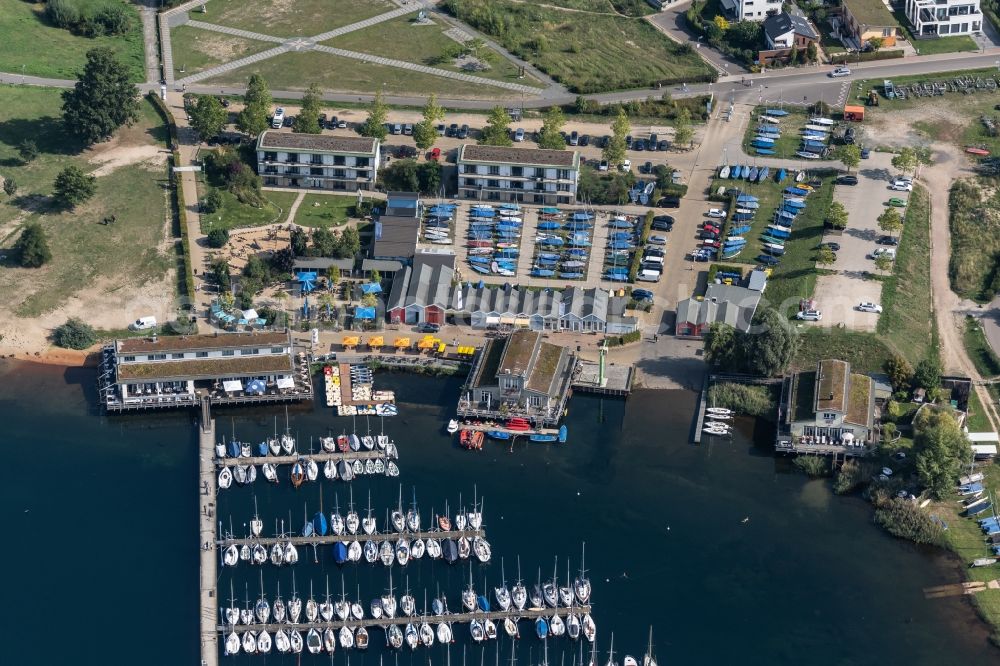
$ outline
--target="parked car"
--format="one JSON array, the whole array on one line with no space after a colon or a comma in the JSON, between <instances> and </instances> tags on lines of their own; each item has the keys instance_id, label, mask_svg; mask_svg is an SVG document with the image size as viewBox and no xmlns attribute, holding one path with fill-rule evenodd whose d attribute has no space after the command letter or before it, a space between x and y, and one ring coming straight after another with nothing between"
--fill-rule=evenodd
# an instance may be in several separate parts
<instances>
[{"instance_id":1,"label":"parked car","mask_svg":"<svg viewBox=\"0 0 1000 666\"><path fill-rule=\"evenodd\" d=\"M348 125L347 121L343 119L339 119L337 123L337 127L341 129L347 128L349 126Z\"/></svg>"},{"instance_id":2,"label":"parked car","mask_svg":"<svg viewBox=\"0 0 1000 666\"><path fill-rule=\"evenodd\" d=\"M726 211L721 209L712 208L708 211L707 216L713 218L726 218Z\"/></svg>"},{"instance_id":3,"label":"parked car","mask_svg":"<svg viewBox=\"0 0 1000 666\"><path fill-rule=\"evenodd\" d=\"M525 132L523 128L517 128L514 134L514 142L523 142L525 138Z\"/></svg>"},{"instance_id":4,"label":"parked car","mask_svg":"<svg viewBox=\"0 0 1000 666\"><path fill-rule=\"evenodd\" d=\"M657 203L657 207L666 208L678 208L680 205L680 197L675 195L669 195L661 198Z\"/></svg>"},{"instance_id":5,"label":"parked car","mask_svg":"<svg viewBox=\"0 0 1000 666\"><path fill-rule=\"evenodd\" d=\"M579 133L575 130L570 133L568 143L572 146L579 146Z\"/></svg>"},{"instance_id":6,"label":"parked car","mask_svg":"<svg viewBox=\"0 0 1000 666\"><path fill-rule=\"evenodd\" d=\"M601 160L598 166L598 170L602 172L607 172L609 168L609 164L607 160Z\"/></svg>"},{"instance_id":7,"label":"parked car","mask_svg":"<svg viewBox=\"0 0 1000 666\"><path fill-rule=\"evenodd\" d=\"M643 289L634 289L631 293L632 298L637 301L641 301L646 300L652 301L654 299L654 295L651 291Z\"/></svg>"},{"instance_id":8,"label":"parked car","mask_svg":"<svg viewBox=\"0 0 1000 666\"><path fill-rule=\"evenodd\" d=\"M437 125L437 132L439 136L445 136L446 132L446 127L444 123Z\"/></svg>"},{"instance_id":9,"label":"parked car","mask_svg":"<svg viewBox=\"0 0 1000 666\"><path fill-rule=\"evenodd\" d=\"M662 139L658 141L657 150L660 151L667 151L669 147L669 143L666 139Z\"/></svg>"},{"instance_id":10,"label":"parked car","mask_svg":"<svg viewBox=\"0 0 1000 666\"><path fill-rule=\"evenodd\" d=\"M861 149L861 153L860 155L862 159L869 159L870 155L870 149L866 147L862 146Z\"/></svg>"},{"instance_id":11,"label":"parked car","mask_svg":"<svg viewBox=\"0 0 1000 666\"><path fill-rule=\"evenodd\" d=\"M220 96L218 99L223 108L228 108L230 105L230 100L224 97Z\"/></svg>"},{"instance_id":12,"label":"parked car","mask_svg":"<svg viewBox=\"0 0 1000 666\"><path fill-rule=\"evenodd\" d=\"M851 75L851 70L847 67L837 67L829 73L830 78L835 78L849 76Z\"/></svg>"},{"instance_id":13,"label":"parked car","mask_svg":"<svg viewBox=\"0 0 1000 666\"><path fill-rule=\"evenodd\" d=\"M403 134L408 136L413 134L413 125L411 124L404 124L403 129Z\"/></svg>"},{"instance_id":14,"label":"parked car","mask_svg":"<svg viewBox=\"0 0 1000 666\"><path fill-rule=\"evenodd\" d=\"M646 139L637 139L633 144L632 149L636 151L644 151L646 147Z\"/></svg>"},{"instance_id":15,"label":"parked car","mask_svg":"<svg viewBox=\"0 0 1000 666\"><path fill-rule=\"evenodd\" d=\"M719 238L718 234L712 231L704 230L699 233L698 238L704 240L715 240Z\"/></svg>"},{"instance_id":16,"label":"parked car","mask_svg":"<svg viewBox=\"0 0 1000 666\"><path fill-rule=\"evenodd\" d=\"M294 126L296 118L296 116L292 115L285 115L283 124L284 126L290 128Z\"/></svg>"},{"instance_id":17,"label":"parked car","mask_svg":"<svg viewBox=\"0 0 1000 666\"><path fill-rule=\"evenodd\" d=\"M877 313L882 313L883 309L880 305L874 303L868 302L862 302L857 306L857 310L862 312Z\"/></svg>"},{"instance_id":18,"label":"parked car","mask_svg":"<svg viewBox=\"0 0 1000 666\"><path fill-rule=\"evenodd\" d=\"M858 178L853 175L844 175L837 178L837 184L854 186L858 184Z\"/></svg>"},{"instance_id":19,"label":"parked car","mask_svg":"<svg viewBox=\"0 0 1000 666\"><path fill-rule=\"evenodd\" d=\"M666 237L658 235L652 235L646 240L650 244L660 246L666 245L667 241Z\"/></svg>"},{"instance_id":20,"label":"parked car","mask_svg":"<svg viewBox=\"0 0 1000 666\"><path fill-rule=\"evenodd\" d=\"M626 142L626 147L627 149L631 149L633 144L633 138L631 135L627 135L625 140Z\"/></svg>"},{"instance_id":21,"label":"parked car","mask_svg":"<svg viewBox=\"0 0 1000 666\"><path fill-rule=\"evenodd\" d=\"M273 129L278 129L282 127L284 121L284 117L285 111L283 107L277 107L275 111L273 116L271 125Z\"/></svg>"},{"instance_id":22,"label":"parked car","mask_svg":"<svg viewBox=\"0 0 1000 666\"><path fill-rule=\"evenodd\" d=\"M619 170L626 172L631 170L631 162L629 159L625 159L621 165Z\"/></svg>"},{"instance_id":23,"label":"parked car","mask_svg":"<svg viewBox=\"0 0 1000 666\"><path fill-rule=\"evenodd\" d=\"M675 218L669 215L658 215L653 218L653 224L658 222L667 224L671 226L675 223Z\"/></svg>"},{"instance_id":24,"label":"parked car","mask_svg":"<svg viewBox=\"0 0 1000 666\"><path fill-rule=\"evenodd\" d=\"M333 115L327 123L326 128L332 130L338 128L338 117Z\"/></svg>"},{"instance_id":25,"label":"parked car","mask_svg":"<svg viewBox=\"0 0 1000 666\"><path fill-rule=\"evenodd\" d=\"M822 318L822 312L817 310L806 310L796 313L796 319L807 321L820 321Z\"/></svg>"},{"instance_id":26,"label":"parked car","mask_svg":"<svg viewBox=\"0 0 1000 666\"><path fill-rule=\"evenodd\" d=\"M651 133L648 140L648 149L651 151L657 151L658 136L656 133Z\"/></svg>"},{"instance_id":27,"label":"parked car","mask_svg":"<svg viewBox=\"0 0 1000 666\"><path fill-rule=\"evenodd\" d=\"M839 243L835 242L825 242L821 243L819 247L829 249L834 252L840 251L841 247Z\"/></svg>"},{"instance_id":28,"label":"parked car","mask_svg":"<svg viewBox=\"0 0 1000 666\"><path fill-rule=\"evenodd\" d=\"M640 173L645 174L652 174L653 167L652 162L648 161L639 167Z\"/></svg>"},{"instance_id":29,"label":"parked car","mask_svg":"<svg viewBox=\"0 0 1000 666\"><path fill-rule=\"evenodd\" d=\"M455 123L451 123L448 127L445 134L446 137L456 137L459 129L459 126Z\"/></svg>"},{"instance_id":30,"label":"parked car","mask_svg":"<svg viewBox=\"0 0 1000 666\"><path fill-rule=\"evenodd\" d=\"M893 197L888 200L887 205L895 207L906 207L906 202L904 199L897 197Z\"/></svg>"},{"instance_id":31,"label":"parked car","mask_svg":"<svg viewBox=\"0 0 1000 666\"><path fill-rule=\"evenodd\" d=\"M327 114L325 113L321 113L318 117L318 122L321 128L326 126L327 124Z\"/></svg>"},{"instance_id":32,"label":"parked car","mask_svg":"<svg viewBox=\"0 0 1000 666\"><path fill-rule=\"evenodd\" d=\"M908 192L912 191L912 183L908 183L904 181L895 181L890 185L890 189L894 191L904 191Z\"/></svg>"},{"instance_id":33,"label":"parked car","mask_svg":"<svg viewBox=\"0 0 1000 666\"><path fill-rule=\"evenodd\" d=\"M598 147L603 148L607 147L610 141L611 136L607 135L603 135L598 142Z\"/></svg>"},{"instance_id":34,"label":"parked car","mask_svg":"<svg viewBox=\"0 0 1000 666\"><path fill-rule=\"evenodd\" d=\"M896 250L893 248L876 248L869 256L870 259L875 259L881 256L888 256L894 260L896 256Z\"/></svg>"},{"instance_id":35,"label":"parked car","mask_svg":"<svg viewBox=\"0 0 1000 666\"><path fill-rule=\"evenodd\" d=\"M418 326L418 331L424 333L436 333L440 331L440 325L432 323L425 322Z\"/></svg>"},{"instance_id":36,"label":"parked car","mask_svg":"<svg viewBox=\"0 0 1000 666\"><path fill-rule=\"evenodd\" d=\"M843 140L845 144L853 144L856 139L856 133L854 128L847 128L844 134Z\"/></svg>"},{"instance_id":37,"label":"parked car","mask_svg":"<svg viewBox=\"0 0 1000 666\"><path fill-rule=\"evenodd\" d=\"M878 244L890 246L898 246L899 242L898 238L892 236L886 235L878 237L877 242Z\"/></svg>"},{"instance_id":38,"label":"parked car","mask_svg":"<svg viewBox=\"0 0 1000 666\"><path fill-rule=\"evenodd\" d=\"M646 247L644 250L644 256L651 257L664 257L665 252L662 248L656 247Z\"/></svg>"},{"instance_id":39,"label":"parked car","mask_svg":"<svg viewBox=\"0 0 1000 666\"><path fill-rule=\"evenodd\" d=\"M581 134L579 141L579 145L583 147L590 145L590 136L586 134Z\"/></svg>"},{"instance_id":40,"label":"parked car","mask_svg":"<svg viewBox=\"0 0 1000 666\"><path fill-rule=\"evenodd\" d=\"M391 125L391 134L398 135L402 134L403 129L401 124L397 123Z\"/></svg>"},{"instance_id":41,"label":"parked car","mask_svg":"<svg viewBox=\"0 0 1000 666\"><path fill-rule=\"evenodd\" d=\"M457 134L457 138L464 139L468 138L470 131L468 124L463 124L459 129Z\"/></svg>"}]
</instances>

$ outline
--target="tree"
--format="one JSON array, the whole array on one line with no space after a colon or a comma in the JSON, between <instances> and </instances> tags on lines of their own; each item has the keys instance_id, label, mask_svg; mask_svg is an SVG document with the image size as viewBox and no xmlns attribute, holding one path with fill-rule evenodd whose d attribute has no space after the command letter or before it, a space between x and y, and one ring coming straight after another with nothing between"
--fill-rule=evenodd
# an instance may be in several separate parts
<instances>
[{"instance_id":1,"label":"tree","mask_svg":"<svg viewBox=\"0 0 1000 666\"><path fill-rule=\"evenodd\" d=\"M229 239L229 230L219 227L211 229L206 237L206 241L209 247L216 248L221 248L226 245Z\"/></svg>"},{"instance_id":2,"label":"tree","mask_svg":"<svg viewBox=\"0 0 1000 666\"><path fill-rule=\"evenodd\" d=\"M914 375L914 369L905 357L899 354L892 354L886 362L885 369L894 390L899 391L908 389L911 385Z\"/></svg>"},{"instance_id":3,"label":"tree","mask_svg":"<svg viewBox=\"0 0 1000 666\"><path fill-rule=\"evenodd\" d=\"M244 96L244 107L237 116L236 126L238 130L250 136L255 137L265 131L269 125L269 119L273 100L266 80L258 74L252 74L249 79L246 92Z\"/></svg>"},{"instance_id":4,"label":"tree","mask_svg":"<svg viewBox=\"0 0 1000 666\"><path fill-rule=\"evenodd\" d=\"M916 367L914 374L913 381L915 385L926 390L936 389L940 384L942 371L940 361L935 357L929 357L921 361Z\"/></svg>"},{"instance_id":5,"label":"tree","mask_svg":"<svg viewBox=\"0 0 1000 666\"><path fill-rule=\"evenodd\" d=\"M203 141L218 135L224 128L228 120L228 112L222 105L218 98L212 95L201 95L196 103L188 112L190 125L198 134Z\"/></svg>"},{"instance_id":6,"label":"tree","mask_svg":"<svg viewBox=\"0 0 1000 666\"><path fill-rule=\"evenodd\" d=\"M675 144L686 147L690 147L693 139L693 129L691 123L691 118L690 113L685 107L677 115L675 122L675 131L674 140Z\"/></svg>"},{"instance_id":7,"label":"tree","mask_svg":"<svg viewBox=\"0 0 1000 666\"><path fill-rule=\"evenodd\" d=\"M36 142L30 138L26 138L18 144L18 153L21 159L25 163L29 163L38 157L39 151Z\"/></svg>"},{"instance_id":8,"label":"tree","mask_svg":"<svg viewBox=\"0 0 1000 666\"><path fill-rule=\"evenodd\" d=\"M354 227L348 226L341 233L338 240L335 253L338 258L344 258L355 257L360 251L360 236L358 230Z\"/></svg>"},{"instance_id":9,"label":"tree","mask_svg":"<svg viewBox=\"0 0 1000 666\"><path fill-rule=\"evenodd\" d=\"M934 408L922 410L914 422L914 431L915 467L921 483L936 496L940 498L950 491L964 466L971 462L973 456L970 444L949 409Z\"/></svg>"},{"instance_id":10,"label":"tree","mask_svg":"<svg viewBox=\"0 0 1000 666\"><path fill-rule=\"evenodd\" d=\"M898 211L895 207L890 207L885 209L883 213L877 218L879 228L889 234L894 235L902 229L903 225L903 221Z\"/></svg>"},{"instance_id":11,"label":"tree","mask_svg":"<svg viewBox=\"0 0 1000 666\"><path fill-rule=\"evenodd\" d=\"M920 166L930 166L933 162L933 156L930 148L925 146L920 146L913 149L917 162L916 172L919 173Z\"/></svg>"},{"instance_id":12,"label":"tree","mask_svg":"<svg viewBox=\"0 0 1000 666\"><path fill-rule=\"evenodd\" d=\"M217 258L212 262L210 270L216 284L224 293L228 290L230 283L230 270L228 262L222 258Z\"/></svg>"},{"instance_id":13,"label":"tree","mask_svg":"<svg viewBox=\"0 0 1000 666\"><path fill-rule=\"evenodd\" d=\"M366 120L359 130L362 136L377 138L383 141L388 133L385 125L388 113L388 109L382 98L381 90L374 97Z\"/></svg>"},{"instance_id":14,"label":"tree","mask_svg":"<svg viewBox=\"0 0 1000 666\"><path fill-rule=\"evenodd\" d=\"M612 135L602 152L602 156L608 163L611 168L617 168L623 164L626 154L626 137L631 130L627 115L623 109L620 107L618 113L611 125Z\"/></svg>"},{"instance_id":15,"label":"tree","mask_svg":"<svg viewBox=\"0 0 1000 666\"><path fill-rule=\"evenodd\" d=\"M898 153L894 155L891 161L892 166L905 173L915 171L918 163L917 159L917 155L913 148L905 147L900 149Z\"/></svg>"},{"instance_id":16,"label":"tree","mask_svg":"<svg viewBox=\"0 0 1000 666\"><path fill-rule=\"evenodd\" d=\"M818 57L818 49L815 42L810 41L807 47L806 56L808 62L815 62Z\"/></svg>"},{"instance_id":17,"label":"tree","mask_svg":"<svg viewBox=\"0 0 1000 666\"><path fill-rule=\"evenodd\" d=\"M367 293L362 296L361 301L361 306L369 308L376 307L377 303L377 299L375 295L370 293Z\"/></svg>"},{"instance_id":18,"label":"tree","mask_svg":"<svg viewBox=\"0 0 1000 666\"><path fill-rule=\"evenodd\" d=\"M322 257L332 257L336 256L337 242L337 237L330 229L318 228L313 231L312 238L313 251L311 254Z\"/></svg>"},{"instance_id":19,"label":"tree","mask_svg":"<svg viewBox=\"0 0 1000 666\"><path fill-rule=\"evenodd\" d=\"M308 250L308 236L306 232L298 228L296 228L291 231L290 238L290 246L294 255L300 257L307 256Z\"/></svg>"},{"instance_id":20,"label":"tree","mask_svg":"<svg viewBox=\"0 0 1000 666\"><path fill-rule=\"evenodd\" d=\"M784 372L794 355L798 345L798 339L784 315L771 307L763 307L755 312L750 330L746 332L740 332L738 338L738 351L741 358L742 370L751 374L765 376L774 376Z\"/></svg>"},{"instance_id":21,"label":"tree","mask_svg":"<svg viewBox=\"0 0 1000 666\"><path fill-rule=\"evenodd\" d=\"M295 121L293 131L299 133L316 134L320 134L322 129L319 122L319 116L322 105L322 93L317 83L312 83L305 93L300 111Z\"/></svg>"},{"instance_id":22,"label":"tree","mask_svg":"<svg viewBox=\"0 0 1000 666\"><path fill-rule=\"evenodd\" d=\"M88 146L94 143L107 140L123 125L129 126L138 120L139 104L137 87L130 81L131 74L128 68L118 61L109 47L97 47L87 52L85 65L73 89L64 91L62 95L63 105L63 118L67 131L75 136Z\"/></svg>"},{"instance_id":23,"label":"tree","mask_svg":"<svg viewBox=\"0 0 1000 666\"><path fill-rule=\"evenodd\" d=\"M335 265L329 268L328 271L329 279L331 287L335 286L339 283L341 275L340 268Z\"/></svg>"},{"instance_id":24,"label":"tree","mask_svg":"<svg viewBox=\"0 0 1000 666\"><path fill-rule=\"evenodd\" d=\"M893 258L887 254L881 254L874 259L875 265L878 270L886 272L891 271L893 263Z\"/></svg>"},{"instance_id":25,"label":"tree","mask_svg":"<svg viewBox=\"0 0 1000 666\"><path fill-rule=\"evenodd\" d=\"M856 144L846 144L838 147L834 152L834 158L840 161L847 168L848 172L859 165L861 158L861 150Z\"/></svg>"},{"instance_id":26,"label":"tree","mask_svg":"<svg viewBox=\"0 0 1000 666\"><path fill-rule=\"evenodd\" d=\"M9 196L13 196L17 193L18 186L15 179L9 175L4 178L4 184L3 188L5 193Z\"/></svg>"},{"instance_id":27,"label":"tree","mask_svg":"<svg viewBox=\"0 0 1000 666\"><path fill-rule=\"evenodd\" d=\"M97 340L97 336L93 328L79 319L75 318L71 318L62 325L56 328L53 332L53 340L56 345L60 347L81 350L86 349L93 345Z\"/></svg>"},{"instance_id":28,"label":"tree","mask_svg":"<svg viewBox=\"0 0 1000 666\"><path fill-rule=\"evenodd\" d=\"M223 199L221 191L217 188L210 188L201 205L202 211L209 214L218 211L223 205Z\"/></svg>"},{"instance_id":29,"label":"tree","mask_svg":"<svg viewBox=\"0 0 1000 666\"><path fill-rule=\"evenodd\" d=\"M565 139L561 133L561 130L565 123L565 116L562 111L558 106L553 106L544 114L542 127L539 135L538 144L539 148L547 149L560 150L564 149L566 145Z\"/></svg>"},{"instance_id":30,"label":"tree","mask_svg":"<svg viewBox=\"0 0 1000 666\"><path fill-rule=\"evenodd\" d=\"M370 281L373 283L380 283L382 278L381 274L378 270L374 270L371 272Z\"/></svg>"},{"instance_id":31,"label":"tree","mask_svg":"<svg viewBox=\"0 0 1000 666\"><path fill-rule=\"evenodd\" d=\"M799 64L800 54L800 50L797 43L793 43L789 56L789 64L794 65Z\"/></svg>"},{"instance_id":32,"label":"tree","mask_svg":"<svg viewBox=\"0 0 1000 666\"><path fill-rule=\"evenodd\" d=\"M826 246L822 246L819 250L816 258L816 262L821 265L831 265L836 262L836 254L832 249Z\"/></svg>"},{"instance_id":33,"label":"tree","mask_svg":"<svg viewBox=\"0 0 1000 666\"><path fill-rule=\"evenodd\" d=\"M832 228L841 230L846 228L848 224L848 214L845 207L839 201L832 201L828 209L824 222Z\"/></svg>"},{"instance_id":34,"label":"tree","mask_svg":"<svg viewBox=\"0 0 1000 666\"><path fill-rule=\"evenodd\" d=\"M445 118L445 114L444 110L437 101L436 95L432 93L429 97L423 109L423 120L414 127L414 140L418 148L422 150L427 150L433 146L438 137L436 125Z\"/></svg>"},{"instance_id":35,"label":"tree","mask_svg":"<svg viewBox=\"0 0 1000 666\"><path fill-rule=\"evenodd\" d=\"M727 369L735 367L736 361L735 351L737 330L730 325L720 322L716 322L711 324L705 336L705 343L704 354L707 362L721 369Z\"/></svg>"},{"instance_id":36,"label":"tree","mask_svg":"<svg viewBox=\"0 0 1000 666\"><path fill-rule=\"evenodd\" d=\"M487 123L482 132L478 143L482 145L503 146L511 146L513 142L510 135L510 127L511 118L505 109L499 105L493 107L487 119Z\"/></svg>"},{"instance_id":37,"label":"tree","mask_svg":"<svg viewBox=\"0 0 1000 666\"><path fill-rule=\"evenodd\" d=\"M270 262L272 268L279 274L290 274L294 268L296 258L290 247L290 245L278 250L271 255Z\"/></svg>"},{"instance_id":38,"label":"tree","mask_svg":"<svg viewBox=\"0 0 1000 666\"><path fill-rule=\"evenodd\" d=\"M867 40L869 45L873 51L877 53L883 46L884 42L883 38L879 37L872 37Z\"/></svg>"},{"instance_id":39,"label":"tree","mask_svg":"<svg viewBox=\"0 0 1000 666\"><path fill-rule=\"evenodd\" d=\"M83 172L78 166L71 165L64 168L57 176L54 183L54 198L67 208L73 208L77 205L86 202L96 193L96 178Z\"/></svg>"},{"instance_id":40,"label":"tree","mask_svg":"<svg viewBox=\"0 0 1000 666\"><path fill-rule=\"evenodd\" d=\"M46 234L41 226L36 223L30 223L24 229L14 246L14 250L20 266L30 268L40 267L51 260L52 255L48 245Z\"/></svg>"}]
</instances>

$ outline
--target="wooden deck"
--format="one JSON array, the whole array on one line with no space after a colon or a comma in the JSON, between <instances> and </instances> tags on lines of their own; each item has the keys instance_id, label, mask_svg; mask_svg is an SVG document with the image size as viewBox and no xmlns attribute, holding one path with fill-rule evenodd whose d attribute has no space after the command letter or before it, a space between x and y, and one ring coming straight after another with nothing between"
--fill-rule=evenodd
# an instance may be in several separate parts
<instances>
[{"instance_id":1,"label":"wooden deck","mask_svg":"<svg viewBox=\"0 0 1000 666\"><path fill-rule=\"evenodd\" d=\"M218 558L212 544L215 538L216 522L215 516L217 487L215 469L211 462L214 453L215 431L214 419L203 420L199 432L199 498L200 570L199 574L201 662L203 666L217 666L219 653L218 636L215 625L219 617L216 587L218 576ZM208 408L205 404L202 415L207 414Z\"/></svg>"},{"instance_id":2,"label":"wooden deck","mask_svg":"<svg viewBox=\"0 0 1000 666\"><path fill-rule=\"evenodd\" d=\"M379 459L388 460L386 452L377 448L372 450L365 450L342 452L326 452L306 454L298 454L278 456L262 456L243 458L215 458L215 467L220 468L225 466L252 465L260 465L266 463L271 463L277 465L292 464L300 460L313 460L320 464L330 460L337 462L344 461Z\"/></svg>"}]
</instances>

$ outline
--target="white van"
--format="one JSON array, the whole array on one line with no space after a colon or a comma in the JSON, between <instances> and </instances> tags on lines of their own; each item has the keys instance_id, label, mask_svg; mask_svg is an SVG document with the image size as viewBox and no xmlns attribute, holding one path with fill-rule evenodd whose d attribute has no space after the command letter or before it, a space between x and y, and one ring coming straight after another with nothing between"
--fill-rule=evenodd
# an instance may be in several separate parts
<instances>
[{"instance_id":1,"label":"white van","mask_svg":"<svg viewBox=\"0 0 1000 666\"><path fill-rule=\"evenodd\" d=\"M285 111L283 107L278 107L275 112L273 116L271 125L273 129L280 129L283 124Z\"/></svg>"},{"instance_id":2,"label":"white van","mask_svg":"<svg viewBox=\"0 0 1000 666\"><path fill-rule=\"evenodd\" d=\"M651 269L644 269L640 271L639 275L645 277L650 277L658 279L661 275L662 271Z\"/></svg>"},{"instance_id":3,"label":"white van","mask_svg":"<svg viewBox=\"0 0 1000 666\"><path fill-rule=\"evenodd\" d=\"M663 257L659 256L649 255L644 255L642 259L642 263L652 263L659 264L661 267L664 263Z\"/></svg>"},{"instance_id":4,"label":"white van","mask_svg":"<svg viewBox=\"0 0 1000 666\"><path fill-rule=\"evenodd\" d=\"M131 324L130 324L129 328L134 331L154 329L157 325L157 321L155 317L151 316L147 316L145 317L141 317Z\"/></svg>"},{"instance_id":5,"label":"white van","mask_svg":"<svg viewBox=\"0 0 1000 666\"><path fill-rule=\"evenodd\" d=\"M660 273L656 271L643 270L636 278L636 280L642 282L658 282L660 277Z\"/></svg>"}]
</instances>

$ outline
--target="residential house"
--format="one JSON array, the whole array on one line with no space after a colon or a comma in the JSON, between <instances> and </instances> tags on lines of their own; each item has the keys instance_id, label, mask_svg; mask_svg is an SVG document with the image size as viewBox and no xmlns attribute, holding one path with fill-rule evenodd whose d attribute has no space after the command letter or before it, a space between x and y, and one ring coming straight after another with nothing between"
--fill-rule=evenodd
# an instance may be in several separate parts
<instances>
[{"instance_id":1,"label":"residential house","mask_svg":"<svg viewBox=\"0 0 1000 666\"><path fill-rule=\"evenodd\" d=\"M272 130L267 130L259 136L256 148L258 173L266 186L352 191L373 189L377 176L377 170L380 160L380 142L374 138L330 135L326 134L314 135Z\"/></svg>"},{"instance_id":2,"label":"residential house","mask_svg":"<svg viewBox=\"0 0 1000 666\"><path fill-rule=\"evenodd\" d=\"M761 290L733 285L719 284L709 285L703 298L688 298L679 302L676 309L675 337L699 339L704 337L712 323L720 322L744 332L749 330L753 317L760 300L763 286L756 282L754 286L761 286Z\"/></svg>"},{"instance_id":3,"label":"residential house","mask_svg":"<svg viewBox=\"0 0 1000 666\"><path fill-rule=\"evenodd\" d=\"M818 362L815 370L795 373L784 378L779 406L776 450L786 452L840 453L855 456L866 455L869 446L877 441L879 435L875 429L876 411L873 380L867 375L851 372L851 365L843 360L827 359Z\"/></svg>"},{"instance_id":4,"label":"residential house","mask_svg":"<svg viewBox=\"0 0 1000 666\"><path fill-rule=\"evenodd\" d=\"M873 38L881 38L883 47L891 47L896 45L897 38L901 37L901 29L898 23L882 0L843 0L840 27L841 37L854 48L861 49Z\"/></svg>"},{"instance_id":5,"label":"residential house","mask_svg":"<svg viewBox=\"0 0 1000 666\"><path fill-rule=\"evenodd\" d=\"M739 21L743 20L760 22L773 15L782 11L782 0L721 0L721 5L725 17L730 20Z\"/></svg>"},{"instance_id":6,"label":"residential house","mask_svg":"<svg viewBox=\"0 0 1000 666\"><path fill-rule=\"evenodd\" d=\"M516 417L528 419L537 427L556 426L564 411L565 404L571 392L571 381L576 362L575 356L566 348L543 341L541 332L522 330L502 339L488 339L476 355L472 369L463 387L457 410L459 417L500 420Z\"/></svg>"},{"instance_id":7,"label":"residential house","mask_svg":"<svg viewBox=\"0 0 1000 666\"><path fill-rule=\"evenodd\" d=\"M819 40L819 35L805 16L781 12L767 17L763 23L763 28L766 48L759 52L758 57L761 65L766 66L776 62L788 62L794 49L804 57L810 44L816 44Z\"/></svg>"},{"instance_id":8,"label":"residential house","mask_svg":"<svg viewBox=\"0 0 1000 666\"><path fill-rule=\"evenodd\" d=\"M980 7L980 0L906 0L905 13L914 30L916 37L927 37L981 34L984 19ZM919 49L919 44L914 45Z\"/></svg>"},{"instance_id":9,"label":"residential house","mask_svg":"<svg viewBox=\"0 0 1000 666\"><path fill-rule=\"evenodd\" d=\"M109 411L172 407L197 406L205 397L215 404L229 404L300 401L313 398L305 354L295 352L290 332L225 333L221 334L120 339L102 349L99 384L104 406Z\"/></svg>"},{"instance_id":10,"label":"residential house","mask_svg":"<svg viewBox=\"0 0 1000 666\"><path fill-rule=\"evenodd\" d=\"M465 144L460 148L457 159L458 193L459 198L492 201L507 201L554 205L575 203L579 178L580 156L577 151L518 148Z\"/></svg>"},{"instance_id":11,"label":"residential house","mask_svg":"<svg viewBox=\"0 0 1000 666\"><path fill-rule=\"evenodd\" d=\"M370 254L372 259L387 260L395 260L405 264L410 262L416 253L423 207L418 195L414 193L390 192L387 196L385 210L375 218L373 240Z\"/></svg>"}]
</instances>

